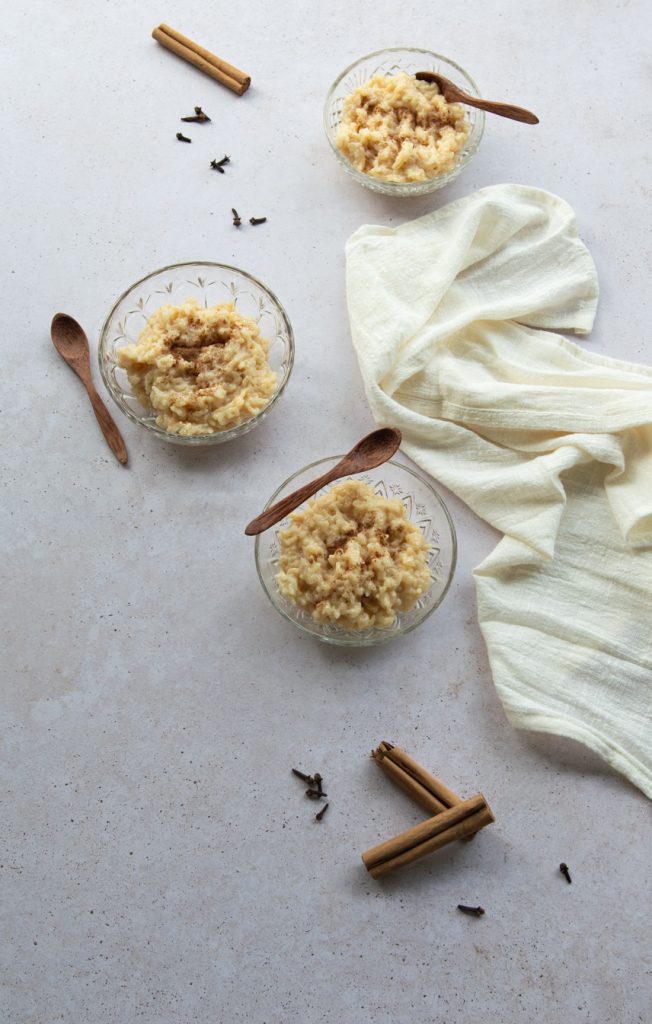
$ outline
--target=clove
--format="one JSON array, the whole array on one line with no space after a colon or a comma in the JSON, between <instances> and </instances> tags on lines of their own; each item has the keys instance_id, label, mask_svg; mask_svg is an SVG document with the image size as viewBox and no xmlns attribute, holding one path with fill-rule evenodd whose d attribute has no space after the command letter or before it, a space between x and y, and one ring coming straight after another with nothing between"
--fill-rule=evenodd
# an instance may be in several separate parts
<instances>
[{"instance_id":1,"label":"clove","mask_svg":"<svg viewBox=\"0 0 652 1024\"><path fill-rule=\"evenodd\" d=\"M569 869L566 863L562 862L559 866L560 871L565 878L570 885L572 881L570 874Z\"/></svg>"},{"instance_id":2,"label":"clove","mask_svg":"<svg viewBox=\"0 0 652 1024\"><path fill-rule=\"evenodd\" d=\"M316 813L315 818L316 821L321 821L325 814L330 804L326 803L321 809L320 811Z\"/></svg>"},{"instance_id":3,"label":"clove","mask_svg":"<svg viewBox=\"0 0 652 1024\"><path fill-rule=\"evenodd\" d=\"M316 781L313 777L294 768L290 769L294 775L303 781L308 783L312 785Z\"/></svg>"},{"instance_id":4,"label":"clove","mask_svg":"<svg viewBox=\"0 0 652 1024\"><path fill-rule=\"evenodd\" d=\"M192 141L191 139L185 136L180 132L177 132L176 135L177 140L187 143L191 143Z\"/></svg>"},{"instance_id":5,"label":"clove","mask_svg":"<svg viewBox=\"0 0 652 1024\"><path fill-rule=\"evenodd\" d=\"M191 122L195 123L210 122L211 118L203 112L202 108L198 106L194 106L194 115L180 118L182 122Z\"/></svg>"},{"instance_id":6,"label":"clove","mask_svg":"<svg viewBox=\"0 0 652 1024\"><path fill-rule=\"evenodd\" d=\"M211 168L217 170L221 173L224 174L223 166L230 162L230 158L226 155L220 160L212 160L210 164Z\"/></svg>"},{"instance_id":7,"label":"clove","mask_svg":"<svg viewBox=\"0 0 652 1024\"><path fill-rule=\"evenodd\" d=\"M257 218L253 217L251 217L249 223L254 226L265 223L267 219L266 217Z\"/></svg>"},{"instance_id":8,"label":"clove","mask_svg":"<svg viewBox=\"0 0 652 1024\"><path fill-rule=\"evenodd\" d=\"M240 227L241 223L241 219L236 209L232 207L233 221L233 226Z\"/></svg>"},{"instance_id":9,"label":"clove","mask_svg":"<svg viewBox=\"0 0 652 1024\"><path fill-rule=\"evenodd\" d=\"M473 907L459 904L457 907L458 910L467 915L471 916L480 917L484 915L485 911L481 906Z\"/></svg>"}]
</instances>

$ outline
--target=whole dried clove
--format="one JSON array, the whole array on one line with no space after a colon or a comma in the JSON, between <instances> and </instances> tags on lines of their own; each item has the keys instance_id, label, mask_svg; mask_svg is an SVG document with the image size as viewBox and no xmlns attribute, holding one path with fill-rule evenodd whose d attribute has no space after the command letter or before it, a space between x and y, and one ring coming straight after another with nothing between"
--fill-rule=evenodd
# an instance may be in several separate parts
<instances>
[{"instance_id":1,"label":"whole dried clove","mask_svg":"<svg viewBox=\"0 0 652 1024\"><path fill-rule=\"evenodd\" d=\"M322 776L318 773L314 773L314 781L317 786L317 791L320 796L323 795L322 780Z\"/></svg>"},{"instance_id":2,"label":"whole dried clove","mask_svg":"<svg viewBox=\"0 0 652 1024\"><path fill-rule=\"evenodd\" d=\"M315 799L326 798L328 794L323 792L322 788L316 789L310 788L306 790L306 796L310 799Z\"/></svg>"},{"instance_id":3,"label":"whole dried clove","mask_svg":"<svg viewBox=\"0 0 652 1024\"><path fill-rule=\"evenodd\" d=\"M236 209L232 207L233 221L233 226L240 227L241 223L241 219Z\"/></svg>"},{"instance_id":4,"label":"whole dried clove","mask_svg":"<svg viewBox=\"0 0 652 1024\"><path fill-rule=\"evenodd\" d=\"M572 881L570 874L569 869L566 863L562 862L559 866L560 871L570 885Z\"/></svg>"},{"instance_id":5,"label":"whole dried clove","mask_svg":"<svg viewBox=\"0 0 652 1024\"><path fill-rule=\"evenodd\" d=\"M223 174L224 172L223 166L230 162L230 157L226 155L220 160L212 160L210 164L211 168L217 170Z\"/></svg>"},{"instance_id":6,"label":"whole dried clove","mask_svg":"<svg viewBox=\"0 0 652 1024\"><path fill-rule=\"evenodd\" d=\"M192 141L191 139L185 136L180 132L177 132L176 135L177 140L187 143L191 143Z\"/></svg>"},{"instance_id":7,"label":"whole dried clove","mask_svg":"<svg viewBox=\"0 0 652 1024\"><path fill-rule=\"evenodd\" d=\"M459 904L457 907L458 910L463 913L470 916L480 917L484 915L485 911L481 906L473 907Z\"/></svg>"},{"instance_id":8,"label":"whole dried clove","mask_svg":"<svg viewBox=\"0 0 652 1024\"><path fill-rule=\"evenodd\" d=\"M316 781L313 777L294 768L292 768L290 772L303 781L308 783L312 785Z\"/></svg>"},{"instance_id":9,"label":"whole dried clove","mask_svg":"<svg viewBox=\"0 0 652 1024\"><path fill-rule=\"evenodd\" d=\"M191 122L195 123L210 122L211 118L203 112L202 108L198 106L194 106L194 115L180 118L182 122Z\"/></svg>"},{"instance_id":10,"label":"whole dried clove","mask_svg":"<svg viewBox=\"0 0 652 1024\"><path fill-rule=\"evenodd\" d=\"M325 814L330 804L326 803L319 812L316 813L315 818L316 821L321 821Z\"/></svg>"},{"instance_id":11,"label":"whole dried clove","mask_svg":"<svg viewBox=\"0 0 652 1024\"><path fill-rule=\"evenodd\" d=\"M253 217L251 217L249 223L254 226L265 223L267 219L266 217L257 218Z\"/></svg>"}]
</instances>

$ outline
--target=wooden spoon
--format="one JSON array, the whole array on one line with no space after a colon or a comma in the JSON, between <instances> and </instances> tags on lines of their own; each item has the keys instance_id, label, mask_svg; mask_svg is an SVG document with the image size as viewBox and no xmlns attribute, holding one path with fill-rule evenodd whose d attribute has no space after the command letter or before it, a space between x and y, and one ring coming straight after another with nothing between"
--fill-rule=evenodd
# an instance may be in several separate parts
<instances>
[{"instance_id":1,"label":"wooden spoon","mask_svg":"<svg viewBox=\"0 0 652 1024\"><path fill-rule=\"evenodd\" d=\"M481 99L464 92L451 81L438 73L427 71L421 71L416 73L414 77L418 80L436 83L445 99L449 103L462 103L492 113L518 121L530 124L539 124L538 116L524 108L513 105Z\"/></svg>"},{"instance_id":2,"label":"wooden spoon","mask_svg":"<svg viewBox=\"0 0 652 1024\"><path fill-rule=\"evenodd\" d=\"M393 428L381 428L365 436L333 467L324 474L293 492L269 508L249 523L245 530L245 534L250 536L260 534L279 521L327 484L341 477L375 468L389 460L399 448L401 441L401 432Z\"/></svg>"},{"instance_id":3,"label":"wooden spoon","mask_svg":"<svg viewBox=\"0 0 652 1024\"><path fill-rule=\"evenodd\" d=\"M82 381L88 393L95 415L110 448L120 463L127 464L128 456L122 436L93 384L91 375L89 346L87 337L79 323L67 314L57 313L53 318L51 326L51 336L54 347Z\"/></svg>"}]
</instances>

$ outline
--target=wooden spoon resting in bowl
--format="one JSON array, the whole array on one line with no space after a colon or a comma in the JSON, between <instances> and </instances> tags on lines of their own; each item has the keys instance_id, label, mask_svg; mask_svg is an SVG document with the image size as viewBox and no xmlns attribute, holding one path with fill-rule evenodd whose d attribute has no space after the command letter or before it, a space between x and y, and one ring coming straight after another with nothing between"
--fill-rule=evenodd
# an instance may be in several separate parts
<instances>
[{"instance_id":1,"label":"wooden spoon resting in bowl","mask_svg":"<svg viewBox=\"0 0 652 1024\"><path fill-rule=\"evenodd\" d=\"M57 312L53 318L51 326L51 336L54 347L82 381L87 391L97 420L109 446L120 463L126 464L128 460L127 450L121 435L109 412L94 386L91 375L89 345L86 335L79 323L69 315Z\"/></svg>"},{"instance_id":2,"label":"wooden spoon resting in bowl","mask_svg":"<svg viewBox=\"0 0 652 1024\"><path fill-rule=\"evenodd\" d=\"M471 95L463 91L451 81L438 73L427 71L418 71L414 77L418 80L436 83L445 100L449 103L462 103L495 114L528 124L539 124L539 119L535 114L519 106L486 100Z\"/></svg>"},{"instance_id":3,"label":"wooden spoon resting in bowl","mask_svg":"<svg viewBox=\"0 0 652 1024\"><path fill-rule=\"evenodd\" d=\"M380 428L364 437L333 467L324 474L291 493L251 521L245 529L245 534L250 536L260 534L279 521L327 484L341 477L375 468L389 460L399 448L401 441L401 432L393 428Z\"/></svg>"}]
</instances>

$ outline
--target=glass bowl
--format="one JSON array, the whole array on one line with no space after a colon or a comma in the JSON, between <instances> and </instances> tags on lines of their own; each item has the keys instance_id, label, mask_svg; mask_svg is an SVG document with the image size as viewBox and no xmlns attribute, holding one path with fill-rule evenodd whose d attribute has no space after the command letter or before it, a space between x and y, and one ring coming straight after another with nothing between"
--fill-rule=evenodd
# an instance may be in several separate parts
<instances>
[{"instance_id":1,"label":"glass bowl","mask_svg":"<svg viewBox=\"0 0 652 1024\"><path fill-rule=\"evenodd\" d=\"M345 646L366 646L378 644L410 631L417 627L440 605L451 583L456 563L457 547L455 530L449 513L442 499L434 488L423 476L399 462L391 460L374 470L341 479L356 479L369 485L377 495L387 498L401 498L409 520L418 526L429 544L428 559L432 583L410 611L399 613L390 627L352 630L315 622L309 614L292 603L281 594L276 581L280 550L279 532L289 525L288 517L255 538L255 559L259 578L268 597L278 612L301 630L327 643ZM293 474L271 495L266 508L334 466L342 456L333 456L313 463ZM317 493L322 493L334 485L330 484Z\"/></svg>"},{"instance_id":2,"label":"glass bowl","mask_svg":"<svg viewBox=\"0 0 652 1024\"><path fill-rule=\"evenodd\" d=\"M425 181L404 183L381 181L355 169L336 146L335 135L341 118L343 102L346 97L377 73L390 76L402 71L411 74L424 70L439 72L470 94L480 96L477 86L465 70L450 59L429 50L408 47L402 48L398 47L376 51L355 61L340 74L329 90L324 107L324 126L328 140L338 160L348 174L362 185L382 194L403 197L424 195L441 188L457 177L478 149L484 130L485 116L483 112L471 107L466 108L467 117L471 126L471 131L454 168L447 173Z\"/></svg>"},{"instance_id":3,"label":"glass bowl","mask_svg":"<svg viewBox=\"0 0 652 1024\"><path fill-rule=\"evenodd\" d=\"M267 415L285 388L293 365L294 347L292 327L284 309L274 294L252 275L229 265L207 262L188 262L165 267L152 273L133 284L116 302L107 317L101 331L98 356L102 378L114 401L128 418L170 442L190 446L212 445L229 441L250 431ZM164 303L181 304L191 297L198 299L205 307L231 301L242 314L254 319L269 342L269 362L277 377L277 388L267 404L255 417L233 427L209 435L185 436L174 434L157 425L154 411L141 405L128 379L126 371L117 365L117 351L123 345L135 342L150 314Z\"/></svg>"}]
</instances>

